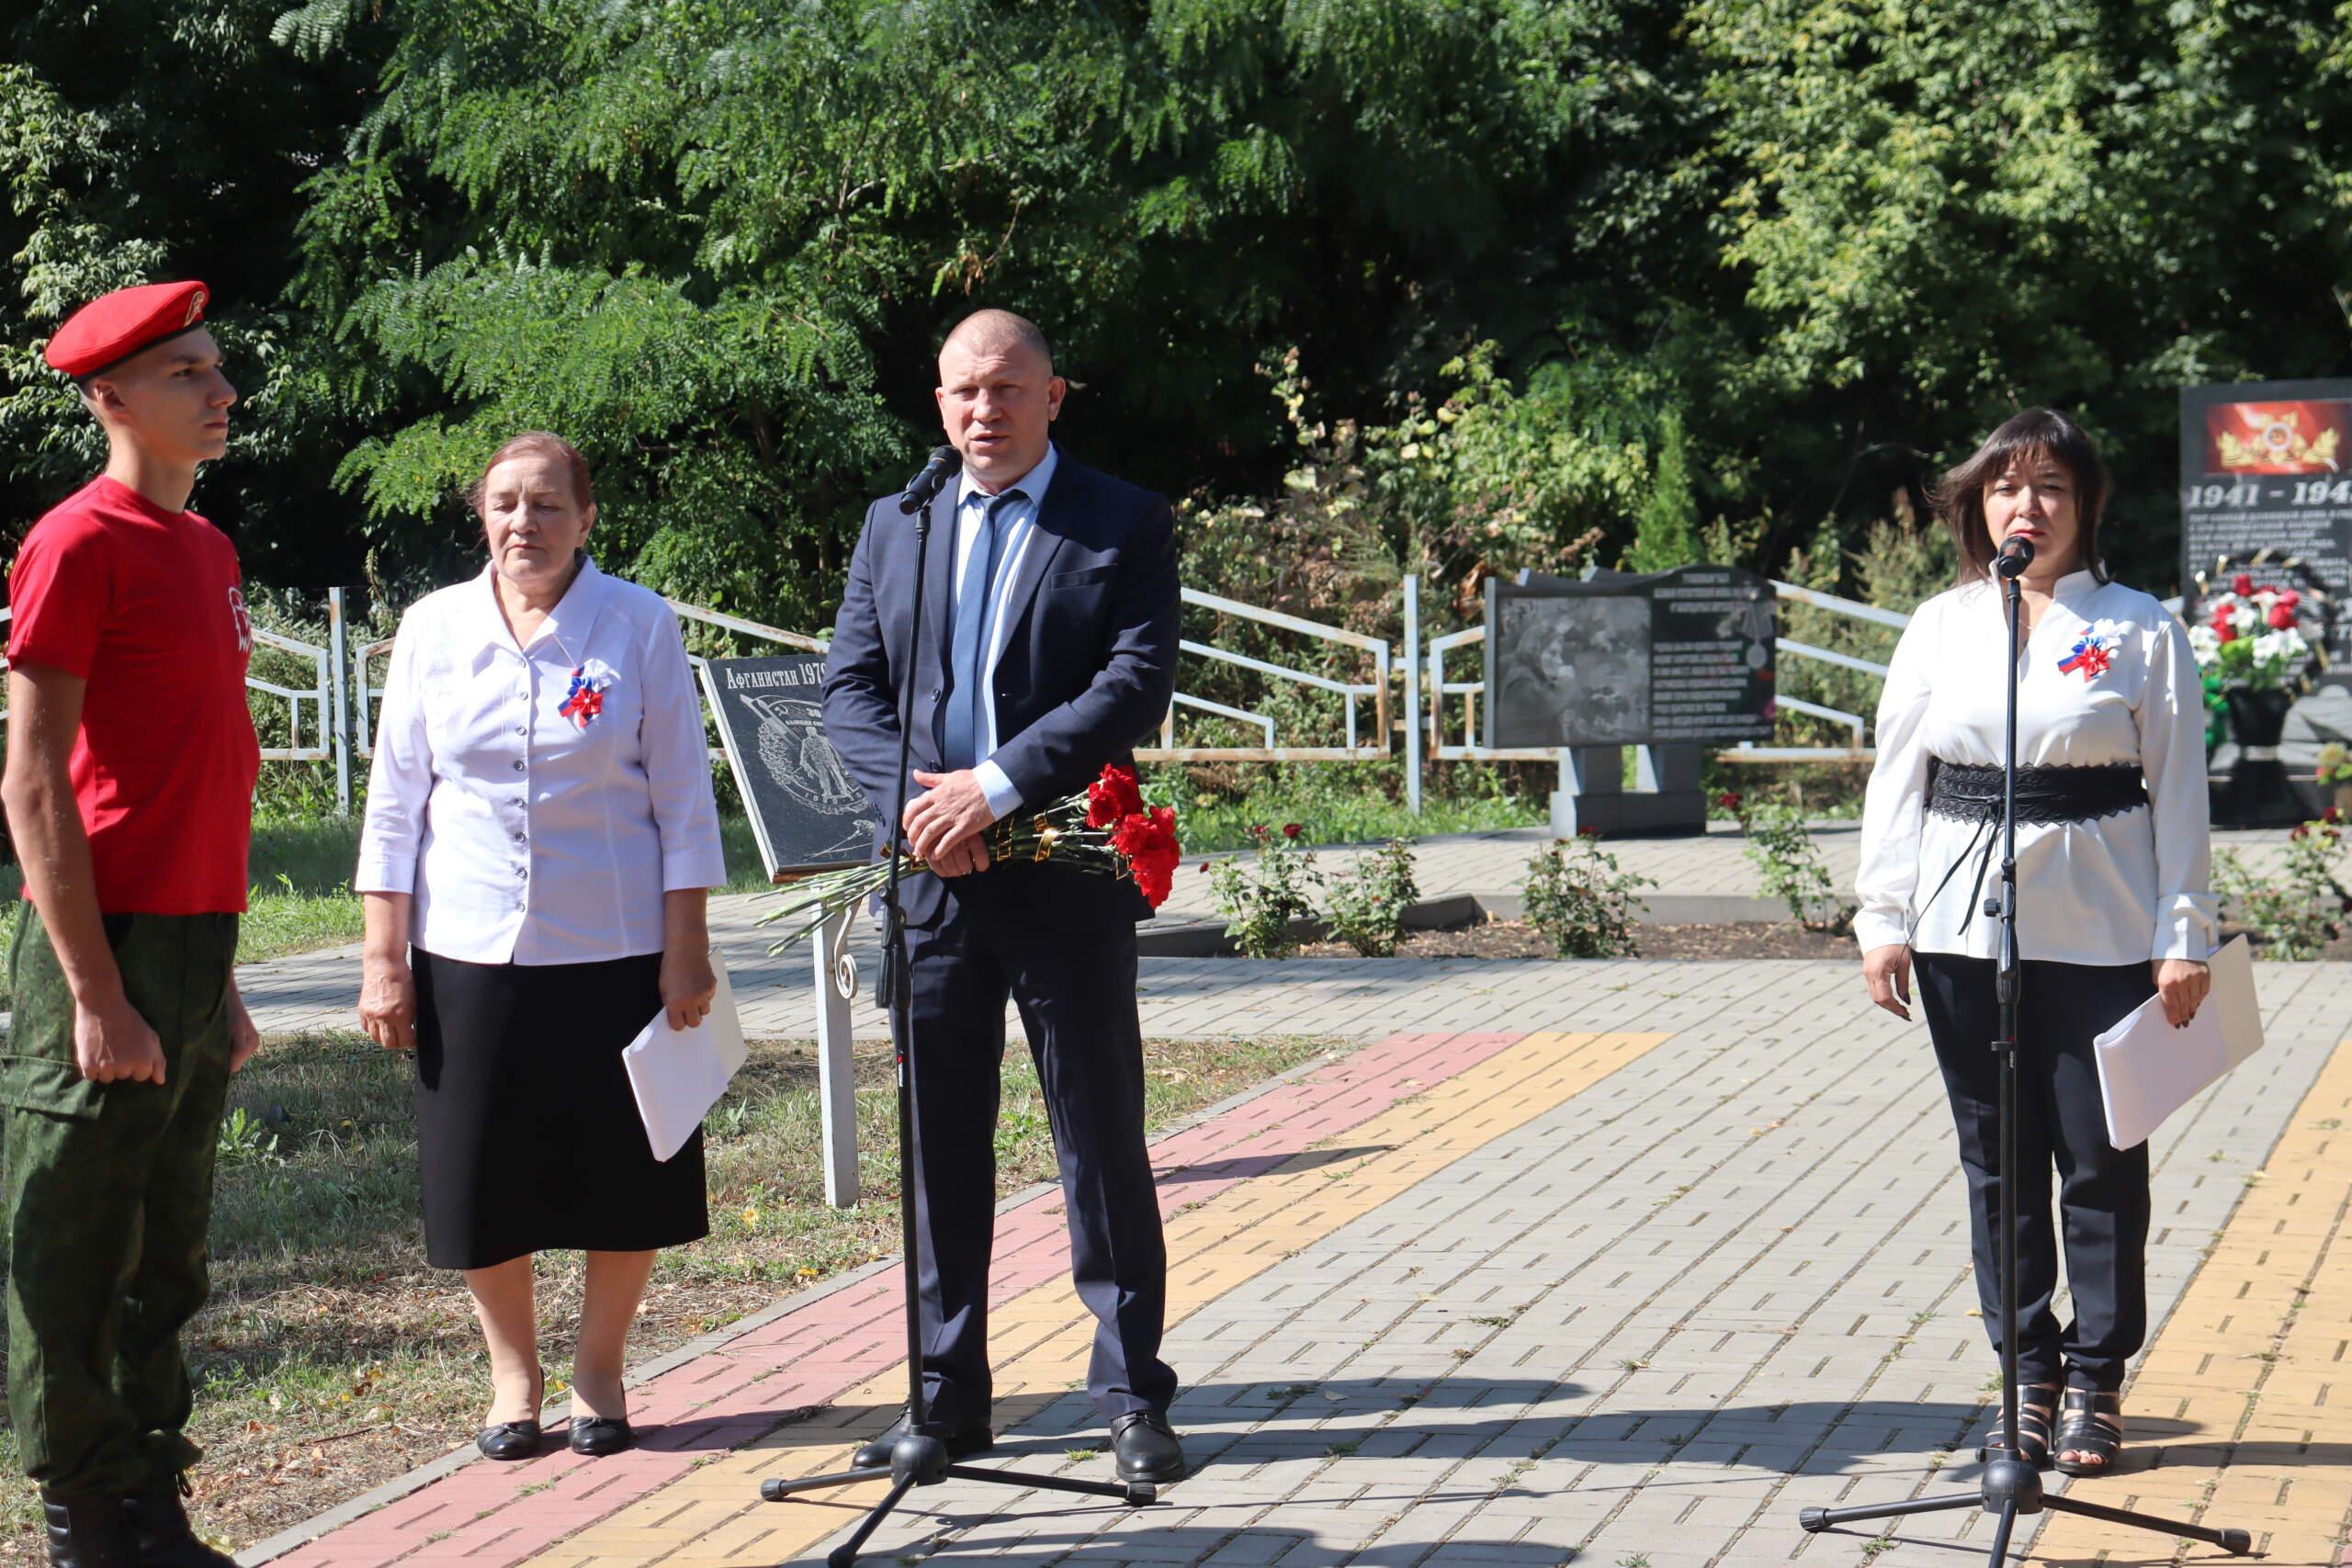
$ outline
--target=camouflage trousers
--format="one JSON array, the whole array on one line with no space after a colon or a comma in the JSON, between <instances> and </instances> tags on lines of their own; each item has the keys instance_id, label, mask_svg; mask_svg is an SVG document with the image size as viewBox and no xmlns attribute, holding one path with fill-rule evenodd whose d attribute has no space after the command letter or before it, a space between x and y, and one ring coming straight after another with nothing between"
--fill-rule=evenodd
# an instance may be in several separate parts
<instances>
[{"instance_id":1,"label":"camouflage trousers","mask_svg":"<svg viewBox=\"0 0 2352 1568\"><path fill-rule=\"evenodd\" d=\"M128 1493L191 1467L201 1452L184 1436L193 1396L178 1336L209 1296L208 1238L217 1145L229 1077L228 984L232 976L238 920L234 914L106 916L104 924L130 1003L158 1033L166 1065L164 1084L85 1081L75 1067L73 999L42 922L28 902L18 903L9 964L15 1013L0 1066L0 1128L5 1128L9 1406L26 1474L53 1493L78 1495Z\"/></svg>"}]
</instances>

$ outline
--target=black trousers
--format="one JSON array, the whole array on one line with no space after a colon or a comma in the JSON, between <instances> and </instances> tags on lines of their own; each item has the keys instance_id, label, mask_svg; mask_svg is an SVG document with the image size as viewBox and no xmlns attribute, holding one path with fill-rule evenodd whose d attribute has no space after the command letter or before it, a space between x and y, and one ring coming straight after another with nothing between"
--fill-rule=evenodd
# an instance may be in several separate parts
<instances>
[{"instance_id":1,"label":"black trousers","mask_svg":"<svg viewBox=\"0 0 2352 1568\"><path fill-rule=\"evenodd\" d=\"M2092 1041L2155 992L2150 964L2099 967L2027 960L2021 964L2018 1066L2018 1359L2021 1383L2067 1383L2109 1391L2121 1387L2127 1359L2143 1345L2147 1328L2145 1247L2151 1213L2147 1145L2117 1151L2108 1141ZM2000 1335L1997 1059L1990 1045L1999 1028L1995 961L1922 952L1916 956L1918 994L1948 1089L1969 1190L1974 1269L1984 1324L1997 1351ZM2053 1310L2061 1232L2052 1232L2052 1168L2074 1318L2062 1326Z\"/></svg>"},{"instance_id":2,"label":"black trousers","mask_svg":"<svg viewBox=\"0 0 2352 1568\"><path fill-rule=\"evenodd\" d=\"M1175 1393L1176 1375L1159 1357L1164 1325L1167 1262L1159 1207L1147 1148L1134 921L1124 885L1062 868L1014 864L955 882L933 924L907 933L911 962L918 1263L927 1396L937 1421L958 1426L986 1422L992 1396L986 1329L995 1205L995 1147L1006 999L1014 1001L1030 1042L1057 1154L1077 1292L1098 1321L1087 1387L1104 1420L1139 1410L1165 1411Z\"/></svg>"}]
</instances>

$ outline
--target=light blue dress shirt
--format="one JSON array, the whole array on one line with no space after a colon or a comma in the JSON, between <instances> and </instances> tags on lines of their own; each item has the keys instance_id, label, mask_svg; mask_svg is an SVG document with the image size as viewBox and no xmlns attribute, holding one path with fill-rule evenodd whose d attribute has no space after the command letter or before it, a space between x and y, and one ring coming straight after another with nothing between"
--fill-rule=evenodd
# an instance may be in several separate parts
<instances>
[{"instance_id":1,"label":"light blue dress shirt","mask_svg":"<svg viewBox=\"0 0 2352 1568\"><path fill-rule=\"evenodd\" d=\"M1046 456L1025 474L999 490L1021 490L1023 498L1008 503L999 517L1003 541L998 570L989 590L995 610L989 646L984 651L981 715L976 743L983 755L973 770L989 803L993 818L1001 820L1023 804L1016 787L991 757L1000 741L995 712L994 674L1007 630L1007 598L1035 530L1035 518L1058 464L1057 450L1049 444ZM956 521L953 617L978 613L978 607L963 604L963 583L970 552L982 536L990 493L982 490L969 469L965 469L959 481Z\"/></svg>"}]
</instances>

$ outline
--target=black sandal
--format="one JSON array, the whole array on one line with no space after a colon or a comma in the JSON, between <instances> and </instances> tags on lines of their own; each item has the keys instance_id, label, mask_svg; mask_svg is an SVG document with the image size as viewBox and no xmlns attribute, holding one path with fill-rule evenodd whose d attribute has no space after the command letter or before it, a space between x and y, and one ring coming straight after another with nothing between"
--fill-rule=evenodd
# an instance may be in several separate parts
<instances>
[{"instance_id":1,"label":"black sandal","mask_svg":"<svg viewBox=\"0 0 2352 1568\"><path fill-rule=\"evenodd\" d=\"M2039 1471L2050 1468L2052 1450L2051 1404L2030 1403L2025 1396L2036 1393L2053 1395L2059 1392L2056 1384L2033 1384L2019 1389L2018 1456ZM1996 1411L1995 1426L1978 1453L1981 1461L2007 1453L2009 1448Z\"/></svg>"},{"instance_id":2,"label":"black sandal","mask_svg":"<svg viewBox=\"0 0 2352 1568\"><path fill-rule=\"evenodd\" d=\"M2057 1453L2077 1452L2096 1456L2095 1461L2057 1459L2055 1468L2069 1476L2089 1476L2110 1472L2116 1468L2122 1446L2120 1392L2069 1387L2064 1394L2063 1416L2054 1446Z\"/></svg>"}]
</instances>

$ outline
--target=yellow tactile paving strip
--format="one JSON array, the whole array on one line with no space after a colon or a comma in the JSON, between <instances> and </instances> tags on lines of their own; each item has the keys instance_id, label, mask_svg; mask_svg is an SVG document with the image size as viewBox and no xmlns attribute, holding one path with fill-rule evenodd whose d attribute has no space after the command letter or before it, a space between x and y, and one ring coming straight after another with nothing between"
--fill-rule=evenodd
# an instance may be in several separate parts
<instances>
[{"instance_id":1,"label":"yellow tactile paving strip","mask_svg":"<svg viewBox=\"0 0 2352 1568\"><path fill-rule=\"evenodd\" d=\"M1338 1135L1344 1146L1374 1151L1333 1164L1301 1156L1169 1220L1170 1326L1306 1246L1323 1238L1492 1140L1541 1115L1666 1041L1663 1033L1532 1033L1498 1055ZM715 1568L787 1562L854 1521L880 1494L880 1483L848 1487L774 1506L755 1501L758 1479L808 1475L844 1468L855 1440L887 1420L904 1400L903 1373L895 1371L849 1392L814 1421L783 1428L756 1445L718 1456L673 1483L531 1559L526 1568L629 1568L660 1561L667 1568ZM1031 1290L991 1313L991 1341L997 1359L996 1426L1004 1431L1083 1382L1094 1323L1065 1278Z\"/></svg>"},{"instance_id":2,"label":"yellow tactile paving strip","mask_svg":"<svg viewBox=\"0 0 2352 1568\"><path fill-rule=\"evenodd\" d=\"M2298 1109L2258 1179L2251 1186L2143 1360L2126 1398L2127 1468L2114 1479L2071 1483L2084 1499L2180 1518L2203 1509L2202 1524L2247 1529L2266 1568L2333 1568L2343 1562L2352 1500L2352 1050L2338 1048ZM2052 1515L2035 1542L2030 1562L2069 1565L2173 1562L2174 1539ZM2236 1561L2214 1547L2195 1546L2180 1562Z\"/></svg>"}]
</instances>

